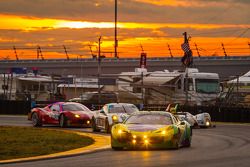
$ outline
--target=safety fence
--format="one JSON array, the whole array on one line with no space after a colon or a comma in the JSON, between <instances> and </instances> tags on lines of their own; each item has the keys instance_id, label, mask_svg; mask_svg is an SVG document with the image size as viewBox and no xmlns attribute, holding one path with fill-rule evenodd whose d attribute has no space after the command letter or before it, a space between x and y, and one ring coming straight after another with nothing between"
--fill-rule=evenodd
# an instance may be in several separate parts
<instances>
[{"instance_id":1,"label":"safety fence","mask_svg":"<svg viewBox=\"0 0 250 167\"><path fill-rule=\"evenodd\" d=\"M212 119L212 121L229 122L231 122L250 123L250 107L238 106L180 106L179 111L189 112L194 115L195 115L202 112L206 112L210 114ZM25 115L31 110L32 106L32 102L30 101L14 101L0 100L0 114L21 115ZM166 110L166 106L162 105L142 105L138 104L136 105L139 109L143 110L158 111L164 111ZM100 109L103 104L83 104L85 105L92 110L96 110ZM42 102L36 102L36 107L43 107L54 102L50 101L44 101Z\"/></svg>"}]
</instances>

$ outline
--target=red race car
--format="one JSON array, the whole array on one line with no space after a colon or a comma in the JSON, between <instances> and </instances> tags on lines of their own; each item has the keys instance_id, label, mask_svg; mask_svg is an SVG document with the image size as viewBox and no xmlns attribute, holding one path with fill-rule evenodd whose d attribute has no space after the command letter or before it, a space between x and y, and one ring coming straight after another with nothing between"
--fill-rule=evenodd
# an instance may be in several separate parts
<instances>
[{"instance_id":1,"label":"red race car","mask_svg":"<svg viewBox=\"0 0 250 167\"><path fill-rule=\"evenodd\" d=\"M60 127L64 127L76 125L84 127L91 127L91 119L93 115L91 110L90 110L85 106L79 103L71 102L58 102L49 105L43 108L33 108L29 114L28 115L28 120L32 120L33 126L41 126L44 124L51 124L60 125Z\"/></svg>"}]
</instances>

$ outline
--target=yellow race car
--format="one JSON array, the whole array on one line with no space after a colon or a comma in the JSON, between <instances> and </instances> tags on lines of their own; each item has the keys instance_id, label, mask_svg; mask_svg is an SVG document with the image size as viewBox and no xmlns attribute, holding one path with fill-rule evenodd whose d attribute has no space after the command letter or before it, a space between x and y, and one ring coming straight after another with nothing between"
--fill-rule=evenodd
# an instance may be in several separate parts
<instances>
[{"instance_id":1,"label":"yellow race car","mask_svg":"<svg viewBox=\"0 0 250 167\"><path fill-rule=\"evenodd\" d=\"M184 146L189 147L191 146L192 130L189 123L185 121L181 121L172 114L168 112L158 111L139 111L141 112L136 112L129 116L123 123L117 124L112 127L111 134L111 143L112 149L116 150L123 149L165 149L172 148L177 149Z\"/></svg>"}]
</instances>

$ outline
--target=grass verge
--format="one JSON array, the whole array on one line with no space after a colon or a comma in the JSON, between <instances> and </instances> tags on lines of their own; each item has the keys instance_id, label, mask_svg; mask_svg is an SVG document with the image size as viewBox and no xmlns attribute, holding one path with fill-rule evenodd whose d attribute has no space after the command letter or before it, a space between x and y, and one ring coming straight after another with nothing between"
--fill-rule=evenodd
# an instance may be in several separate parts
<instances>
[{"instance_id":1,"label":"grass verge","mask_svg":"<svg viewBox=\"0 0 250 167\"><path fill-rule=\"evenodd\" d=\"M21 158L35 156L50 154L69 150L90 145L94 143L94 141L92 138L85 136L81 136L73 133L69 133L61 131L52 130L40 128L22 127L18 127L0 126L0 160L4 160L17 158Z\"/></svg>"}]
</instances>

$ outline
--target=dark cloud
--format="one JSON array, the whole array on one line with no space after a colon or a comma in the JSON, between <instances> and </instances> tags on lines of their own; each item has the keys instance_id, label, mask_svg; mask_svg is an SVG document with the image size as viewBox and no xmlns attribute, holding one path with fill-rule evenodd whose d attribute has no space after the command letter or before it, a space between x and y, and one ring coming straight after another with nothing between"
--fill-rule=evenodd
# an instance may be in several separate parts
<instances>
[{"instance_id":1,"label":"dark cloud","mask_svg":"<svg viewBox=\"0 0 250 167\"><path fill-rule=\"evenodd\" d=\"M249 11L250 5L249 0L217 0L197 0L187 1L187 3L191 2L196 3L203 3L203 6L176 6L178 7L170 6L159 6L148 3L136 2L133 0L120 1L118 8L118 21L135 22L153 22L170 23L195 23L236 24L249 24L250 13ZM10 14L21 15L29 17L55 18L60 19L65 19L89 21L114 21L114 0L96 0L90 1L84 0L7 0L9 1L0 0L0 13L5 14ZM226 5L217 5L211 6L212 2Z\"/></svg>"}]
</instances>

